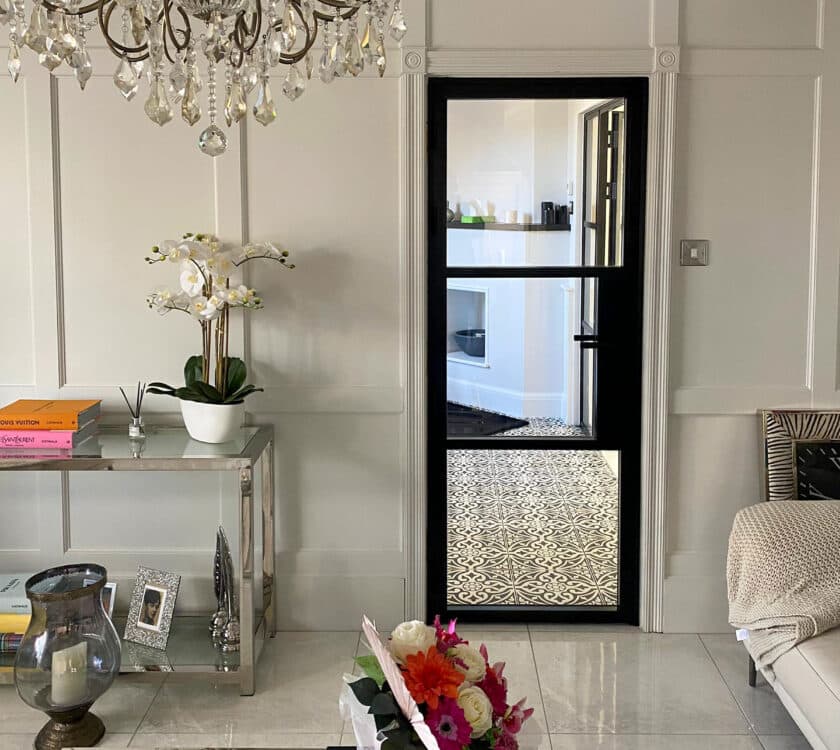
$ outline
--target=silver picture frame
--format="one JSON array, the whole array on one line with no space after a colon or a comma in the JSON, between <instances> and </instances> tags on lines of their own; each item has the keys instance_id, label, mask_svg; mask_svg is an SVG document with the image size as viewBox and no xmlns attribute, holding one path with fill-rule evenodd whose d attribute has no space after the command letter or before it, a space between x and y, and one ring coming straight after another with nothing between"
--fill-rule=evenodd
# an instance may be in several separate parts
<instances>
[{"instance_id":1,"label":"silver picture frame","mask_svg":"<svg viewBox=\"0 0 840 750\"><path fill-rule=\"evenodd\" d=\"M800 484L798 480L797 449L804 444L830 446L840 444L840 410L782 409L771 410L761 410L760 415L761 420L763 459L762 464L764 499L768 501L815 499L810 497L802 497Z\"/></svg>"},{"instance_id":2,"label":"silver picture frame","mask_svg":"<svg viewBox=\"0 0 840 750\"><path fill-rule=\"evenodd\" d=\"M124 634L124 640L161 650L166 649L180 583L180 576L173 573L139 566L130 603L128 617Z\"/></svg>"}]
</instances>

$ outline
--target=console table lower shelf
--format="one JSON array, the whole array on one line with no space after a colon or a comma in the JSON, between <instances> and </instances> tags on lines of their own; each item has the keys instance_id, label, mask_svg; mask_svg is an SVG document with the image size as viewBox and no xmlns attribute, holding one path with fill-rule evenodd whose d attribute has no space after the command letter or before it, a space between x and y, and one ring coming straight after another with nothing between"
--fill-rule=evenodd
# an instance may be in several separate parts
<instances>
[{"instance_id":1,"label":"console table lower shelf","mask_svg":"<svg viewBox=\"0 0 840 750\"><path fill-rule=\"evenodd\" d=\"M209 618L205 616L176 616L172 622L170 637L165 651L122 640L122 650L120 674L169 674L175 679L199 678L206 681L209 675L219 682L241 683L242 661L240 652L222 653L212 643L208 628ZM255 619L256 625L254 640L254 668L258 662L266 637L266 623L262 612L258 611ZM0 684L12 684L15 654L0 654ZM125 618L116 617L114 622L118 633L124 632ZM250 669L246 659L244 669Z\"/></svg>"}]
</instances>

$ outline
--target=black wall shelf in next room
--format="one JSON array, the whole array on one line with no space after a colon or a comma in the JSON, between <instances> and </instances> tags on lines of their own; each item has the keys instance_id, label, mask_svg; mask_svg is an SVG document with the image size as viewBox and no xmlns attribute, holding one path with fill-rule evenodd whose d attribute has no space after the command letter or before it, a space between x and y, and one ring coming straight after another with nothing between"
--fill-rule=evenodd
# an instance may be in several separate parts
<instances>
[{"instance_id":1,"label":"black wall shelf in next room","mask_svg":"<svg viewBox=\"0 0 840 750\"><path fill-rule=\"evenodd\" d=\"M494 231L521 231L534 232L557 231L571 231L571 225L567 224L548 224L530 223L526 224L518 223L503 223L497 222L475 223L447 222L446 225L447 229L489 230Z\"/></svg>"}]
</instances>

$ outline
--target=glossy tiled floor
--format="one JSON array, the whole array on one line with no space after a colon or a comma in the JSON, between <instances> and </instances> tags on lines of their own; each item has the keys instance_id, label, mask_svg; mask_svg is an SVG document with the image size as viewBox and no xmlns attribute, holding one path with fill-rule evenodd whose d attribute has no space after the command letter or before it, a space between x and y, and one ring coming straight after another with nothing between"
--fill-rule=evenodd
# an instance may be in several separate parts
<instances>
[{"instance_id":1,"label":"glossy tiled floor","mask_svg":"<svg viewBox=\"0 0 840 750\"><path fill-rule=\"evenodd\" d=\"M536 710L522 745L524 749L545 750L806 750L808 746L768 686L747 687L744 653L731 635L645 635L632 628L540 626L496 627L460 629L470 641L487 643L492 659L506 661L511 697L527 696ZM282 633L266 646L259 669L258 695L240 699L236 687L197 683L180 683L164 676L151 682L122 677L95 708L110 730L103 747L175 748L226 747L323 748L334 743L353 744L353 737L346 734L336 706L342 673L352 670L352 657L359 647L358 632ZM29 749L44 716L20 703L13 687L0 686L0 750Z\"/></svg>"}]
</instances>

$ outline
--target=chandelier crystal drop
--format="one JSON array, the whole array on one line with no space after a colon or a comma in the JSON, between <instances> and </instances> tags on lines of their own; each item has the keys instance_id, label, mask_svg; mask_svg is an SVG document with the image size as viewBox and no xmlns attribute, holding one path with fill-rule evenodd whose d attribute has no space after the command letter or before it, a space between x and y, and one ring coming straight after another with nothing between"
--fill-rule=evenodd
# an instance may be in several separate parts
<instances>
[{"instance_id":1,"label":"chandelier crystal drop","mask_svg":"<svg viewBox=\"0 0 840 750\"><path fill-rule=\"evenodd\" d=\"M73 72L82 91L94 73L86 33L97 27L116 61L113 83L125 100L133 100L142 86L147 88L141 99L145 115L160 128L173 120L179 108L183 121L193 127L206 115L210 124L199 134L199 150L214 157L224 152L229 139L217 123L216 79L219 75L219 109L228 128L243 120L250 108L256 121L267 126L279 116L270 86L272 78L291 102L301 97L315 74L323 83L366 73L384 77L387 63L385 35L401 43L408 31L400 0L91 0L0 0L0 27L7 26L9 35L7 69L14 82L22 72L21 49L29 48L40 65L52 72L65 63Z\"/></svg>"}]
</instances>

